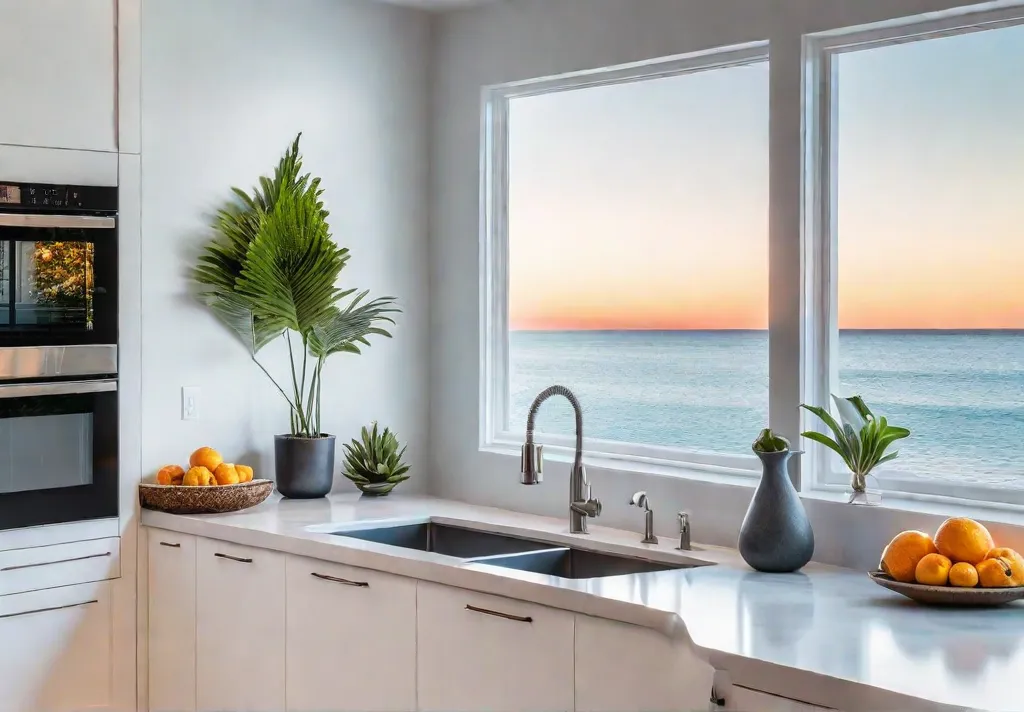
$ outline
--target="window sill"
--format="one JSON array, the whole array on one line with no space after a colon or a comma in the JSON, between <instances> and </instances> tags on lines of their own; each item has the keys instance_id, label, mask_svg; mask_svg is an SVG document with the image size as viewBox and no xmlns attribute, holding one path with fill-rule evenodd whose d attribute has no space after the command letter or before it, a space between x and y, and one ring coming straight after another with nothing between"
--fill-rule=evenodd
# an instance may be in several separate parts
<instances>
[{"instance_id":1,"label":"window sill","mask_svg":"<svg viewBox=\"0 0 1024 712\"><path fill-rule=\"evenodd\" d=\"M964 500L950 497L899 492L883 491L880 505L859 508L874 510L878 509L944 517L964 517L1020 527L1024 527L1024 506L1017 505ZM855 505L846 505L848 496L845 492L832 489L813 489L801 493L801 498L805 500L831 502L853 507Z\"/></svg>"}]
</instances>

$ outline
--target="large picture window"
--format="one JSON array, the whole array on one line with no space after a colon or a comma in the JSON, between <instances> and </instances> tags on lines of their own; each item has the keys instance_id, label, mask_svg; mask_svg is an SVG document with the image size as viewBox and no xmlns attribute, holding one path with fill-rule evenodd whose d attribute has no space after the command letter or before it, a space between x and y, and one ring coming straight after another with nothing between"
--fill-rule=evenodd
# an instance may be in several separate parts
<instances>
[{"instance_id":1,"label":"large picture window","mask_svg":"<svg viewBox=\"0 0 1024 712\"><path fill-rule=\"evenodd\" d=\"M508 394L498 418L510 430L523 429L533 396L555 382L573 389L584 404L590 451L645 445L671 457L746 468L752 434L765 425L768 415L768 68L761 48L639 68L596 83L586 75L540 87L528 85L501 96L497 103L503 115L507 212L497 230L504 245L507 290L502 291L506 361L499 386ZM567 403L552 402L537 419L542 441L562 443L573 434L573 414Z\"/></svg>"},{"instance_id":2,"label":"large picture window","mask_svg":"<svg viewBox=\"0 0 1024 712\"><path fill-rule=\"evenodd\" d=\"M1020 194L1024 181L1024 26L979 22L969 28L922 28L919 36L852 35L827 40L818 57L827 76L815 115L823 121L820 179L825 180L819 268L827 302L817 327L832 334L816 366L821 376L819 400L828 392L859 395L889 419L914 433L900 448L900 457L875 473L885 489L963 496L995 501L1020 501L1024 492L1024 464L1017 454L1024 435L1024 207ZM838 485L849 479L838 458L817 451L821 483Z\"/></svg>"}]
</instances>

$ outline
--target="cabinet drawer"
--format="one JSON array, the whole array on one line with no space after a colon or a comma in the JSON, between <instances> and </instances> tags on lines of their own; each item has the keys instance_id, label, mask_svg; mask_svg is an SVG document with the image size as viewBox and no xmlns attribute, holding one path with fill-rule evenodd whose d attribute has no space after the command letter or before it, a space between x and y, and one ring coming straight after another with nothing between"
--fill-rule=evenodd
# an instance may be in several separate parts
<instances>
[{"instance_id":1,"label":"cabinet drawer","mask_svg":"<svg viewBox=\"0 0 1024 712\"><path fill-rule=\"evenodd\" d=\"M454 588L420 582L417 586L417 656L419 709L428 711L551 712L574 709L574 616L569 612L520 601Z\"/></svg>"},{"instance_id":2,"label":"cabinet drawer","mask_svg":"<svg viewBox=\"0 0 1024 712\"><path fill-rule=\"evenodd\" d=\"M4 681L0 689L0 708L3 712L37 710L52 712L69 712L91 708L112 709L113 690L112 686L113 650L111 584L105 581L11 595L0 597L0 668Z\"/></svg>"},{"instance_id":3,"label":"cabinet drawer","mask_svg":"<svg viewBox=\"0 0 1024 712\"><path fill-rule=\"evenodd\" d=\"M148 534L149 646L149 712L193 712L196 708L196 538L189 535L155 529L149 529Z\"/></svg>"},{"instance_id":4,"label":"cabinet drawer","mask_svg":"<svg viewBox=\"0 0 1024 712\"><path fill-rule=\"evenodd\" d=\"M11 550L0 552L0 596L116 578L120 577L119 558L119 537L108 538L31 548Z\"/></svg>"}]
</instances>

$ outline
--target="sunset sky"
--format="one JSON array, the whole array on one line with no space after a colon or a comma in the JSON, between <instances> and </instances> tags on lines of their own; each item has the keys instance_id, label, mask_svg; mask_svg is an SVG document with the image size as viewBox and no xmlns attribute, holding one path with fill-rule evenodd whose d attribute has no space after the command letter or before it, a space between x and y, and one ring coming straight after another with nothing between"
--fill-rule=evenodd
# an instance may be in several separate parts
<instances>
[{"instance_id":1,"label":"sunset sky","mask_svg":"<svg viewBox=\"0 0 1024 712\"><path fill-rule=\"evenodd\" d=\"M768 225L768 67L761 64L655 80L514 99L510 119L510 316L513 329L762 329L767 327ZM844 54L839 60L839 315L842 328L1024 328L1024 80L1024 26Z\"/></svg>"}]
</instances>

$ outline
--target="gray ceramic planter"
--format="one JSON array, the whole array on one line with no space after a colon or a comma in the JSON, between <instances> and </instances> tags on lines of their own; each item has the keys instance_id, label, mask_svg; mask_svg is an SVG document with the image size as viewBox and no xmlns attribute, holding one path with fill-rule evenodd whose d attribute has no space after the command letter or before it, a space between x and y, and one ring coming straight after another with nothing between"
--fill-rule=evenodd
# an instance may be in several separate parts
<instances>
[{"instance_id":1,"label":"gray ceramic planter","mask_svg":"<svg viewBox=\"0 0 1024 712\"><path fill-rule=\"evenodd\" d=\"M285 498L312 499L326 496L331 490L333 484L335 455L335 436L325 434L318 438L308 438L285 435L275 436L275 468L277 489Z\"/></svg>"},{"instance_id":2,"label":"gray ceramic planter","mask_svg":"<svg viewBox=\"0 0 1024 712\"><path fill-rule=\"evenodd\" d=\"M789 477L787 464L793 452L762 453L755 450L763 465L763 474L749 506L741 527L738 546L741 555L750 566L758 571L776 573L797 571L809 561L814 552L814 538L811 526L799 496Z\"/></svg>"}]
</instances>

